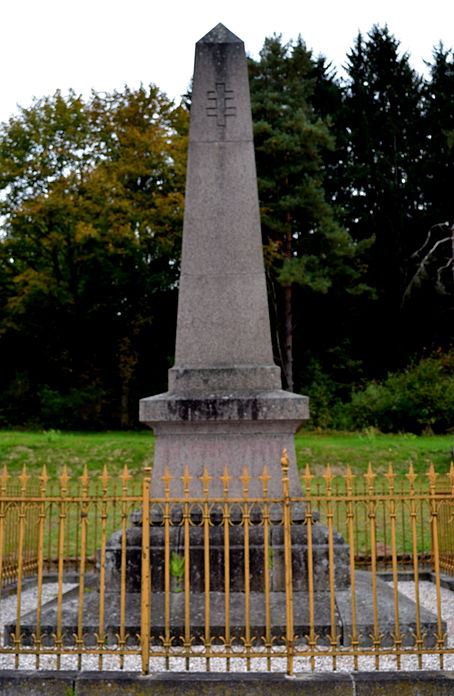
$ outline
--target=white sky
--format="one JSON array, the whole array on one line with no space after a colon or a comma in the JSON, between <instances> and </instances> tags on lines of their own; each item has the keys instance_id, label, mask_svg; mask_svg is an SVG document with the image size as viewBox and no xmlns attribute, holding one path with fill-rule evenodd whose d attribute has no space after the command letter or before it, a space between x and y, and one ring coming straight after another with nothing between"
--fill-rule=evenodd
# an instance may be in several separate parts
<instances>
[{"instance_id":1,"label":"white sky","mask_svg":"<svg viewBox=\"0 0 454 696\"><path fill-rule=\"evenodd\" d=\"M440 40L449 48L453 47L454 5L453 0L432 0L428 3L421 0L304 0L225 0L221 2L213 0L67 0L0 0L0 121L4 121L16 111L17 105L29 106L33 97L53 94L58 87L65 93L71 87L86 95L92 87L100 91L121 89L125 83L132 87L152 82L173 98L178 98L186 89L192 74L194 43L220 21L244 40L247 52L256 57L266 36L278 32L286 41L301 34L308 47L316 54L322 53L340 69L359 29L365 34L374 23L386 24L401 42L402 49L411 53L413 66L421 72L424 68L423 59L430 60L433 46Z\"/></svg>"}]
</instances>

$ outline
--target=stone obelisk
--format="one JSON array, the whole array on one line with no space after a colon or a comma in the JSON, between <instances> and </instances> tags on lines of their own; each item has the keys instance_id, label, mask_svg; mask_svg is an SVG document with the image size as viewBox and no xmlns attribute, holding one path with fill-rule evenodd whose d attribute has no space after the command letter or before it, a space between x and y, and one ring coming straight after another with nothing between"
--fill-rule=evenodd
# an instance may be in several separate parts
<instances>
[{"instance_id":1,"label":"stone obelisk","mask_svg":"<svg viewBox=\"0 0 454 696\"><path fill-rule=\"evenodd\" d=\"M176 494L184 468L188 464L193 494L201 490L199 478L206 467L212 477L210 491L220 492L219 478L226 465L231 476L230 494L241 494L240 477L246 465L252 477L250 494L261 494L262 487L257 478L266 464L271 477L269 492L281 495L280 459L283 448L287 448L291 463L291 490L297 494L300 490L295 464L294 433L308 415L308 398L281 390L280 370L273 361L260 223L247 66L243 42L223 25L219 24L196 44L190 127L182 258L179 291L175 365L169 370L169 392L140 400L140 420L153 428L156 440L152 485L155 495L162 491L162 475L167 467L174 478Z\"/></svg>"}]
</instances>

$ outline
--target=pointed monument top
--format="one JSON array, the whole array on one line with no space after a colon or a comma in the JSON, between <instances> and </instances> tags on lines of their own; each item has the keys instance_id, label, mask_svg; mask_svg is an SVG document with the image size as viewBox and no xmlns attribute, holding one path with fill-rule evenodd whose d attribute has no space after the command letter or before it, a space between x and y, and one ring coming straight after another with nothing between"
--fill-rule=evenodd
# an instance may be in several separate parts
<instances>
[{"instance_id":1,"label":"pointed monument top","mask_svg":"<svg viewBox=\"0 0 454 696\"><path fill-rule=\"evenodd\" d=\"M202 37L198 43L216 43L220 44L233 43L243 43L241 39L234 34L221 23L219 23L210 31L203 37Z\"/></svg>"}]
</instances>

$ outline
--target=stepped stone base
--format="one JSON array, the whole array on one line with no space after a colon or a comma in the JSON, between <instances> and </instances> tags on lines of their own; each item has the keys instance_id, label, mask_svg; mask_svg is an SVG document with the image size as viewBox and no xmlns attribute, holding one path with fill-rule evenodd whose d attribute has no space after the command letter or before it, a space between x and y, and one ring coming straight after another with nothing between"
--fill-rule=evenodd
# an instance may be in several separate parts
<instances>
[{"instance_id":1,"label":"stepped stone base","mask_svg":"<svg viewBox=\"0 0 454 696\"><path fill-rule=\"evenodd\" d=\"M370 572L356 571L357 604L357 624L360 646L372 645L373 626L372 583ZM378 578L377 586L379 625L382 636L381 647L393 646L394 622L394 601L392 589ZM348 647L351 643L352 627L350 589L336 590L336 632L339 644ZM329 636L331 632L329 592L319 591L314 593L315 629L318 645L329 645ZM294 592L294 627L298 645L306 645L309 631L309 598L307 592ZM73 645L77 629L78 589L64 595L62 620L65 645ZM98 631L99 597L97 591L86 594L84 606L84 633L86 645L96 645L96 635ZM270 592L272 634L277 645L282 644L285 634L286 596L284 592ZM219 643L225 634L225 595L221 592L210 592L211 624L212 643ZM399 594L399 617L404 646L414 645L416 607L413 601ZM252 592L250 596L250 629L256 645L263 644L261 637L265 635L264 593ZM106 633L108 644L116 644L119 630L120 597L118 592L108 592L105 597ZM205 630L205 597L203 593L190 593L191 633L197 643L202 643ZM126 596L126 630L129 636L128 643L137 645L137 635L140 631L140 592L128 592ZM170 602L171 630L175 646L181 645L184 632L184 592L173 591ZM231 636L239 641L245 632L245 594L234 591L230 596ZM164 593L155 591L152 595L151 620L153 641L160 645L160 636L164 635ZM55 599L43 606L41 626L43 645L53 645L57 616L57 603ZM421 619L425 647L435 647L437 624L435 615L421 607ZM33 645L32 635L36 632L36 611L22 616L21 629L24 645ZM15 630L15 623L5 626L5 642L12 645L11 635Z\"/></svg>"},{"instance_id":2,"label":"stepped stone base","mask_svg":"<svg viewBox=\"0 0 454 696\"><path fill-rule=\"evenodd\" d=\"M269 551L269 586L272 591L281 592L285 591L284 530L282 524L282 504L270 504ZM293 521L291 528L293 591L307 591L307 529L303 505L293 504L291 509ZM244 568L244 530L240 505L231 504L229 524L230 591L243 593L245 587ZM210 590L223 593L225 587L224 571L225 559L223 512L222 506L213 506L211 510L209 546L210 552ZM250 572L249 585L251 591L264 592L264 531L262 525L262 506L250 507L249 538ZM202 508L196 504L192 507L189 531L190 559L190 580L191 592L196 595L204 592L204 529L202 525ZM152 523L149 541L152 590L156 592L164 591L164 531L161 506L153 505L152 510ZM315 591L326 591L329 586L329 563L328 530L324 525L315 522L312 529L313 567L313 582ZM133 526L126 531L126 589L131 592L140 592L141 582L142 526ZM121 531L117 531L110 537L106 551L106 586L119 592L121 567ZM340 534L333 532L335 567L335 582L337 588L349 588L349 549ZM185 531L182 523L183 509L179 504L171 506L171 525L169 529L171 554L184 558Z\"/></svg>"}]
</instances>

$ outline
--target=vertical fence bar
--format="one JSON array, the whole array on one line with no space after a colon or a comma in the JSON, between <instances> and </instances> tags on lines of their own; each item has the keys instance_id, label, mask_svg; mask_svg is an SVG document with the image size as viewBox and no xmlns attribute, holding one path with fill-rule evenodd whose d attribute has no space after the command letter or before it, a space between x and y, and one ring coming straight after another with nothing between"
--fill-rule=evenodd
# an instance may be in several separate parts
<instances>
[{"instance_id":1,"label":"vertical fence bar","mask_svg":"<svg viewBox=\"0 0 454 696\"><path fill-rule=\"evenodd\" d=\"M99 527L98 504L100 499L99 490L99 480L95 480L94 484L95 490L95 497L93 503L93 526L92 543L93 565L96 566L96 554L98 547L98 531Z\"/></svg>"},{"instance_id":2,"label":"vertical fence bar","mask_svg":"<svg viewBox=\"0 0 454 696\"><path fill-rule=\"evenodd\" d=\"M378 610L377 587L377 575L376 536L376 509L377 505L375 499L376 492L375 487L375 475L369 462L368 470L365 476L367 485L368 499L368 512L370 532L371 564L372 597L373 617L373 632L372 639L374 651L375 669L379 671L380 661L380 656L379 652L381 640L379 625Z\"/></svg>"},{"instance_id":3,"label":"vertical fence bar","mask_svg":"<svg viewBox=\"0 0 454 696\"><path fill-rule=\"evenodd\" d=\"M171 642L170 631L170 581L171 577L170 572L171 555L170 542L170 505L169 501L170 495L170 485L172 478L167 468L166 468L162 479L164 483L164 491L165 497L163 521L164 525L164 630L163 643L165 654L165 669L169 670L170 665L169 658Z\"/></svg>"},{"instance_id":4,"label":"vertical fence bar","mask_svg":"<svg viewBox=\"0 0 454 696\"><path fill-rule=\"evenodd\" d=\"M404 489L404 482L402 479L400 482L400 498L401 502L400 509L401 513L400 517L401 521L401 528L402 538L405 539L405 544L407 543L406 516L406 504L405 502L407 498L406 493ZM411 550L412 546L411 537L411 529L410 531L410 539L408 545L410 556L411 560Z\"/></svg>"},{"instance_id":5,"label":"vertical fence bar","mask_svg":"<svg viewBox=\"0 0 454 696\"><path fill-rule=\"evenodd\" d=\"M210 602L210 521L209 498L209 486L212 479L205 466L203 476L200 477L202 484L204 500L203 509L204 550L204 595L205 601L204 605L205 617L205 622L204 641L205 651L209 653L211 646L211 625ZM206 671L210 672L210 657L206 655Z\"/></svg>"},{"instance_id":6,"label":"vertical fence bar","mask_svg":"<svg viewBox=\"0 0 454 696\"><path fill-rule=\"evenodd\" d=\"M85 578L87 551L87 541L88 509L89 505L88 496L89 478L87 466L85 464L83 473L80 478L81 488L80 517L80 547L79 570L78 616L77 617L77 631L75 639L78 656L78 669L82 670L82 657L84 642L84 634L83 636L84 622Z\"/></svg>"},{"instance_id":7,"label":"vertical fence bar","mask_svg":"<svg viewBox=\"0 0 454 696\"><path fill-rule=\"evenodd\" d=\"M381 483L381 492L383 496L381 503L381 517L383 521L383 568L388 570L389 564L388 541L389 534L388 534L387 511L385 492L385 484L383 480Z\"/></svg>"},{"instance_id":8,"label":"vertical fence bar","mask_svg":"<svg viewBox=\"0 0 454 696\"><path fill-rule=\"evenodd\" d=\"M421 526L421 549L425 557L426 555L426 550L425 529L425 525L424 504L425 501L422 497L419 502L419 506L420 510L419 511Z\"/></svg>"},{"instance_id":9,"label":"vertical fence bar","mask_svg":"<svg viewBox=\"0 0 454 696\"><path fill-rule=\"evenodd\" d=\"M330 642L332 654L332 661L333 671L337 670L337 647L338 639L337 635L336 614L335 585L335 567L334 544L333 533L334 535L333 522L332 483L333 477L330 465L328 465L325 472L324 476L326 488L327 508L328 544L329 580L330 606Z\"/></svg>"},{"instance_id":10,"label":"vertical fence bar","mask_svg":"<svg viewBox=\"0 0 454 696\"><path fill-rule=\"evenodd\" d=\"M338 531L340 531L341 524L340 519L340 506L339 504L335 506L335 526ZM334 493L337 498L339 495L339 480L335 480Z\"/></svg>"},{"instance_id":11,"label":"vertical fence bar","mask_svg":"<svg viewBox=\"0 0 454 696\"><path fill-rule=\"evenodd\" d=\"M144 475L142 485L142 549L141 572L141 625L140 634L141 654L142 674L149 674L150 648L151 614L151 584L150 561L150 480L151 468L147 466L144 470Z\"/></svg>"},{"instance_id":12,"label":"vertical fence bar","mask_svg":"<svg viewBox=\"0 0 454 696\"><path fill-rule=\"evenodd\" d=\"M42 645L42 632L41 625L42 603L43 579L44 549L44 534L46 515L46 491L48 479L46 467L44 464L40 477L39 498L40 496L38 523L38 531L37 566L37 595L36 618L36 631L34 636L34 640L36 651L36 661L35 663L36 669L39 669L40 663L40 653Z\"/></svg>"},{"instance_id":13,"label":"vertical fence bar","mask_svg":"<svg viewBox=\"0 0 454 696\"><path fill-rule=\"evenodd\" d=\"M47 568L50 572L52 565L52 556L53 552L52 543L53 515L53 502L52 499L49 503L49 508L47 524L48 529L47 538ZM54 492L54 484L51 480L51 489L47 491L51 496Z\"/></svg>"},{"instance_id":14,"label":"vertical fence bar","mask_svg":"<svg viewBox=\"0 0 454 696\"><path fill-rule=\"evenodd\" d=\"M311 498L312 492L312 483L313 475L311 474L309 465L307 464L303 478L305 483L305 495L307 500L305 514L305 521L307 528L307 564L308 586L309 622L309 628L308 643L310 651L310 660L311 670L315 671L315 652L317 637L315 630L315 607L314 584L313 536L313 523L312 502Z\"/></svg>"},{"instance_id":15,"label":"vertical fence bar","mask_svg":"<svg viewBox=\"0 0 454 696\"><path fill-rule=\"evenodd\" d=\"M415 485L416 475L413 468L413 464L410 463L409 471L406 476L409 482L410 512L411 539L412 543L413 572L415 588L415 619L416 627L415 642L419 669L422 669L422 660L423 640L421 620L420 603L419 570L418 545L417 542L417 517L415 493Z\"/></svg>"},{"instance_id":16,"label":"vertical fence bar","mask_svg":"<svg viewBox=\"0 0 454 696\"><path fill-rule=\"evenodd\" d=\"M4 559L5 533L6 504L5 500L7 489L7 483L9 476L6 465L4 465L0 477L0 600L1 602L1 597L3 585Z\"/></svg>"},{"instance_id":17,"label":"vertical fence bar","mask_svg":"<svg viewBox=\"0 0 454 696\"><path fill-rule=\"evenodd\" d=\"M345 478L347 493L347 522L349 550L350 579L351 593L351 617L352 623L351 644L354 654L353 653L354 670L358 671L358 653L359 641L357 625L356 585L355 568L355 531L354 524L355 516L353 502L353 484L354 476L351 471L350 466L348 466Z\"/></svg>"},{"instance_id":18,"label":"vertical fence bar","mask_svg":"<svg viewBox=\"0 0 454 696\"><path fill-rule=\"evenodd\" d=\"M284 533L284 554L285 576L286 608L286 640L287 662L287 674L292 676L294 669L294 625L293 602L292 552L291 525L291 518L288 470L289 472L289 461L287 451L288 450L284 449L281 457L282 479L282 486L284 507L283 511Z\"/></svg>"},{"instance_id":19,"label":"vertical fence bar","mask_svg":"<svg viewBox=\"0 0 454 696\"><path fill-rule=\"evenodd\" d=\"M80 533L81 531L80 526L78 523L78 519L80 516L80 502L79 505L74 507L74 514L76 531L74 543L74 550L73 554L75 563L75 570L77 567L77 561L80 557ZM77 484L77 497L80 497L81 493L81 484L80 479Z\"/></svg>"},{"instance_id":20,"label":"vertical fence bar","mask_svg":"<svg viewBox=\"0 0 454 696\"><path fill-rule=\"evenodd\" d=\"M263 637L266 651L267 671L271 671L271 657L272 643L271 620L270 583L270 565L272 550L269 543L270 527L270 515L268 499L268 488L271 477L268 472L267 466L265 464L262 474L259 478L262 483L263 509L263 528L264 550L264 589L265 611L265 636Z\"/></svg>"},{"instance_id":21,"label":"vertical fence bar","mask_svg":"<svg viewBox=\"0 0 454 696\"><path fill-rule=\"evenodd\" d=\"M443 631L442 619L441 596L440 573L439 542L438 544L438 505L436 497L436 483L437 475L435 472L433 464L430 464L428 473L430 500L431 528L433 543L432 556L433 554L436 593L437 619L437 630L436 637L437 647L439 651L439 659L440 669L443 669L444 657L443 651L445 638Z\"/></svg>"},{"instance_id":22,"label":"vertical fence bar","mask_svg":"<svg viewBox=\"0 0 454 696\"><path fill-rule=\"evenodd\" d=\"M394 629L393 640L396 659L397 670L401 670L401 661L402 639L400 624L399 603L398 578L398 570L396 528L396 516L395 481L395 475L392 465L389 464L388 472L385 476L388 482L388 494L391 541L391 556L393 587L394 617Z\"/></svg>"},{"instance_id":23,"label":"vertical fence bar","mask_svg":"<svg viewBox=\"0 0 454 696\"><path fill-rule=\"evenodd\" d=\"M19 666L19 661L21 637L21 612L22 592L23 570L24 547L26 514L25 516L26 506L27 484L29 477L24 463L21 475L19 476L20 486L20 496L21 500L19 506L19 533L17 555L18 553L17 574L17 591L16 614L16 623L14 640L15 650L15 664L16 670Z\"/></svg>"},{"instance_id":24,"label":"vertical fence bar","mask_svg":"<svg viewBox=\"0 0 454 696\"><path fill-rule=\"evenodd\" d=\"M184 499L183 516L184 552L184 637L185 669L189 671L190 665L191 641L190 597L191 590L190 587L190 573L191 569L190 548L190 505L189 501L190 487L190 483L193 477L189 473L189 468L185 464L184 473L182 477Z\"/></svg>"},{"instance_id":25,"label":"vertical fence bar","mask_svg":"<svg viewBox=\"0 0 454 696\"><path fill-rule=\"evenodd\" d=\"M56 666L59 670L61 666L61 655L63 647L62 620L63 588L64 558L67 503L69 477L66 465L64 465L62 472L59 478L60 490L60 499L58 504L59 512L58 539L58 545L57 558L58 568L57 575L58 579L57 596L57 614L55 638L56 658Z\"/></svg>"},{"instance_id":26,"label":"vertical fence bar","mask_svg":"<svg viewBox=\"0 0 454 696\"><path fill-rule=\"evenodd\" d=\"M124 668L124 652L127 638L126 631L126 581L127 559L127 528L128 504L126 499L128 494L128 483L131 478L127 465L125 464L120 478L122 494L121 503L121 550L120 573L120 620L119 633L117 637L120 654L119 664L122 671Z\"/></svg>"},{"instance_id":27,"label":"vertical fence bar","mask_svg":"<svg viewBox=\"0 0 454 696\"><path fill-rule=\"evenodd\" d=\"M250 658L251 644L250 607L250 530L249 526L250 522L250 509L248 499L250 475L247 467L244 467L242 476L240 478L243 485L243 499L244 497L243 510L244 540L244 591L245 629L244 644L246 651L246 670L250 671L251 662Z\"/></svg>"},{"instance_id":28,"label":"vertical fence bar","mask_svg":"<svg viewBox=\"0 0 454 696\"><path fill-rule=\"evenodd\" d=\"M231 513L228 499L229 495L230 477L226 465L221 479L223 487L223 496L224 500L223 509L224 554L224 585L225 607L225 627L224 644L227 652L231 652L231 637L230 614L230 517ZM230 657L226 657L226 671L230 672Z\"/></svg>"},{"instance_id":29,"label":"vertical fence bar","mask_svg":"<svg viewBox=\"0 0 454 696\"><path fill-rule=\"evenodd\" d=\"M103 665L103 650L106 642L105 627L105 599L106 553L107 531L107 503L108 485L109 477L106 464L104 465L102 473L100 477L102 494L101 499L101 537L100 560L99 583L99 621L98 632L96 637L98 650L98 669L102 671Z\"/></svg>"}]
</instances>

